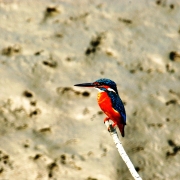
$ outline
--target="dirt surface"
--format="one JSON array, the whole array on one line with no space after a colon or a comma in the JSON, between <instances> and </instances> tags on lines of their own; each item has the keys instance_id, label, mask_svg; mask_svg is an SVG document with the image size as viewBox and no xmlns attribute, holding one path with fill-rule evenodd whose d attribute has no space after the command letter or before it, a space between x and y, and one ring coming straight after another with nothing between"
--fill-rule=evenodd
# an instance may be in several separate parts
<instances>
[{"instance_id":1,"label":"dirt surface","mask_svg":"<svg viewBox=\"0 0 180 180\"><path fill-rule=\"evenodd\" d=\"M103 122L105 116L97 105L96 98L97 91L93 89L73 87L75 83L92 82L100 78L108 78L114 80L117 84L120 96L125 105L127 116L127 125L125 129L126 136L120 139L126 151L141 177L145 180L178 180L180 176L180 137L179 133L180 125L180 10L180 0L134 0L130 1L108 0L90 0L86 1L76 0L0 0L0 91L0 180L129 180L133 179L126 165L119 155Z\"/></svg>"}]
</instances>

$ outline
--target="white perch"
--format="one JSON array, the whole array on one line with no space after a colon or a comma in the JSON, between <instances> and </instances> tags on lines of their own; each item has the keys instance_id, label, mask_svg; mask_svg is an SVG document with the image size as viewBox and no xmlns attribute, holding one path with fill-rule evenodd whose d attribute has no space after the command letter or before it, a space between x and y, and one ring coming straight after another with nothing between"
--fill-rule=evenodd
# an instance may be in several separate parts
<instances>
[{"instance_id":1,"label":"white perch","mask_svg":"<svg viewBox=\"0 0 180 180\"><path fill-rule=\"evenodd\" d=\"M109 121L105 121L105 126L106 124L107 128L110 128L110 133L116 146L116 149L117 147L119 153L126 164L130 172L134 178L136 180L142 180L142 179L137 172L134 167L134 166L126 153L122 145L122 144L119 139L118 136L116 129L112 127L112 125Z\"/></svg>"}]
</instances>

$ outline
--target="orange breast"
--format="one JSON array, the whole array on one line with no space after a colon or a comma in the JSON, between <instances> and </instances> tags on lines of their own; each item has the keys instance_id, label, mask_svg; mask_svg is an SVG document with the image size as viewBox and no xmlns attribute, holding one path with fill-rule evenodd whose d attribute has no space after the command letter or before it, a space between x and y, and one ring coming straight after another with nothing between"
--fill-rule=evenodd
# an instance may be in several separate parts
<instances>
[{"instance_id":1,"label":"orange breast","mask_svg":"<svg viewBox=\"0 0 180 180\"><path fill-rule=\"evenodd\" d=\"M116 122L119 121L120 117L120 116L119 112L115 110L112 106L111 100L107 94L106 92L99 92L97 98L98 103L100 107L108 117L112 120Z\"/></svg>"}]
</instances>

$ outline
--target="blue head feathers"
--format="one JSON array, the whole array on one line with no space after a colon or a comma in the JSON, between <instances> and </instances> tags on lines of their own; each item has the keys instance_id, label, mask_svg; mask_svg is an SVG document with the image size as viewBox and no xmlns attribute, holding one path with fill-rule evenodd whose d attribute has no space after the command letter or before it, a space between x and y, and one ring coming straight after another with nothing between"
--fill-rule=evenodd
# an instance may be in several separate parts
<instances>
[{"instance_id":1,"label":"blue head feathers","mask_svg":"<svg viewBox=\"0 0 180 180\"><path fill-rule=\"evenodd\" d=\"M112 89L118 94L117 87L116 88L116 83L113 81L109 79L103 78L101 79L99 79L94 82L95 83L97 83L99 85L104 85L108 86Z\"/></svg>"}]
</instances>

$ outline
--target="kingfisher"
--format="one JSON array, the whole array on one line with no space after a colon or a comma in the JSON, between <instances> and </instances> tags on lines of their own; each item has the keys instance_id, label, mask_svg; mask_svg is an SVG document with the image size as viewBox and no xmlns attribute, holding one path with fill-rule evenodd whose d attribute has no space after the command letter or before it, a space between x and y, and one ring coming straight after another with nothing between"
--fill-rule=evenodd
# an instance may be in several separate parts
<instances>
[{"instance_id":1,"label":"kingfisher","mask_svg":"<svg viewBox=\"0 0 180 180\"><path fill-rule=\"evenodd\" d=\"M94 82L90 83L75 84L74 86L87 87L93 87L97 89L99 91L97 97L97 101L99 105L102 110L106 115L107 116L104 120L104 122L107 121L112 120L113 124L111 125L114 127L117 125L121 133L122 137L126 136L125 135L124 129L126 124L126 114L124 106L122 101L118 93L117 87L115 82L109 79L103 78L104 79L99 79Z\"/></svg>"}]
</instances>

